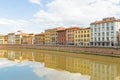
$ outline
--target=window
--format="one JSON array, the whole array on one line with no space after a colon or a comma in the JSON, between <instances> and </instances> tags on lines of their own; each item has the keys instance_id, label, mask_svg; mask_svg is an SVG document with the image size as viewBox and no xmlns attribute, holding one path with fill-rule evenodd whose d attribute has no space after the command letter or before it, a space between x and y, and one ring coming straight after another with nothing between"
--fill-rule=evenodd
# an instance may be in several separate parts
<instances>
[{"instance_id":1,"label":"window","mask_svg":"<svg viewBox=\"0 0 120 80\"><path fill-rule=\"evenodd\" d=\"M83 36L86 37L86 35Z\"/></svg>"},{"instance_id":2,"label":"window","mask_svg":"<svg viewBox=\"0 0 120 80\"><path fill-rule=\"evenodd\" d=\"M98 33L98 36L100 36L100 33Z\"/></svg>"},{"instance_id":3,"label":"window","mask_svg":"<svg viewBox=\"0 0 120 80\"><path fill-rule=\"evenodd\" d=\"M98 38L98 41L100 41L100 38Z\"/></svg>"},{"instance_id":4,"label":"window","mask_svg":"<svg viewBox=\"0 0 120 80\"><path fill-rule=\"evenodd\" d=\"M91 36L93 36L93 33L91 33Z\"/></svg>"},{"instance_id":5,"label":"window","mask_svg":"<svg viewBox=\"0 0 120 80\"><path fill-rule=\"evenodd\" d=\"M95 27L95 33L97 31Z\"/></svg>"},{"instance_id":6,"label":"window","mask_svg":"<svg viewBox=\"0 0 120 80\"><path fill-rule=\"evenodd\" d=\"M95 33L95 36L97 36L97 33Z\"/></svg>"},{"instance_id":7,"label":"window","mask_svg":"<svg viewBox=\"0 0 120 80\"><path fill-rule=\"evenodd\" d=\"M109 23L106 23L107 27L109 26Z\"/></svg>"},{"instance_id":8,"label":"window","mask_svg":"<svg viewBox=\"0 0 120 80\"><path fill-rule=\"evenodd\" d=\"M96 42L96 37L95 40Z\"/></svg>"},{"instance_id":9,"label":"window","mask_svg":"<svg viewBox=\"0 0 120 80\"><path fill-rule=\"evenodd\" d=\"M107 37L107 41L109 41L109 37Z\"/></svg>"},{"instance_id":10,"label":"window","mask_svg":"<svg viewBox=\"0 0 120 80\"><path fill-rule=\"evenodd\" d=\"M111 32L111 36L114 36L114 34L115 33Z\"/></svg>"},{"instance_id":11,"label":"window","mask_svg":"<svg viewBox=\"0 0 120 80\"><path fill-rule=\"evenodd\" d=\"M109 31L109 27L107 25L107 31Z\"/></svg>"},{"instance_id":12,"label":"window","mask_svg":"<svg viewBox=\"0 0 120 80\"><path fill-rule=\"evenodd\" d=\"M111 41L115 40L114 39L114 37L111 37Z\"/></svg>"},{"instance_id":13,"label":"window","mask_svg":"<svg viewBox=\"0 0 120 80\"><path fill-rule=\"evenodd\" d=\"M109 32L105 33L108 35L106 36L109 36Z\"/></svg>"},{"instance_id":14,"label":"window","mask_svg":"<svg viewBox=\"0 0 120 80\"><path fill-rule=\"evenodd\" d=\"M111 26L114 26L114 22L111 22Z\"/></svg>"},{"instance_id":15,"label":"window","mask_svg":"<svg viewBox=\"0 0 120 80\"><path fill-rule=\"evenodd\" d=\"M93 32L93 29L91 29L91 32Z\"/></svg>"},{"instance_id":16,"label":"window","mask_svg":"<svg viewBox=\"0 0 120 80\"><path fill-rule=\"evenodd\" d=\"M111 26L111 30L114 30L114 28L115 27Z\"/></svg>"},{"instance_id":17,"label":"window","mask_svg":"<svg viewBox=\"0 0 120 80\"><path fill-rule=\"evenodd\" d=\"M103 32L104 31L104 27L102 27Z\"/></svg>"},{"instance_id":18,"label":"window","mask_svg":"<svg viewBox=\"0 0 120 80\"><path fill-rule=\"evenodd\" d=\"M89 37L89 34L86 36Z\"/></svg>"},{"instance_id":19,"label":"window","mask_svg":"<svg viewBox=\"0 0 120 80\"><path fill-rule=\"evenodd\" d=\"M91 41L93 41L93 38L91 38Z\"/></svg>"},{"instance_id":20,"label":"window","mask_svg":"<svg viewBox=\"0 0 120 80\"><path fill-rule=\"evenodd\" d=\"M104 23L102 25L104 28Z\"/></svg>"},{"instance_id":21,"label":"window","mask_svg":"<svg viewBox=\"0 0 120 80\"><path fill-rule=\"evenodd\" d=\"M83 40L86 42L86 39Z\"/></svg>"},{"instance_id":22,"label":"window","mask_svg":"<svg viewBox=\"0 0 120 80\"><path fill-rule=\"evenodd\" d=\"M102 38L102 41L104 41L104 38Z\"/></svg>"},{"instance_id":23,"label":"window","mask_svg":"<svg viewBox=\"0 0 120 80\"><path fill-rule=\"evenodd\" d=\"M104 32L102 32L102 36L104 36Z\"/></svg>"},{"instance_id":24,"label":"window","mask_svg":"<svg viewBox=\"0 0 120 80\"><path fill-rule=\"evenodd\" d=\"M100 31L100 26L98 29L99 33Z\"/></svg>"}]
</instances>

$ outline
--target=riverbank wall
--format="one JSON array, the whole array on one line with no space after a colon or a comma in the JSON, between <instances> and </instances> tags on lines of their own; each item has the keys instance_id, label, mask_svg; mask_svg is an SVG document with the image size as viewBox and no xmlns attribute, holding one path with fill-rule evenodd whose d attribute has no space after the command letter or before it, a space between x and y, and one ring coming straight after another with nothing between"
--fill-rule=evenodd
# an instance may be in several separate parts
<instances>
[{"instance_id":1,"label":"riverbank wall","mask_svg":"<svg viewBox=\"0 0 120 80\"><path fill-rule=\"evenodd\" d=\"M98 55L102 55L115 56L119 56L120 58L120 48L115 48L101 47L83 47L69 46L45 46L41 45L43 46L39 45L0 45L0 49L12 48L21 49L21 48L24 49L41 49L48 50L63 51L71 52L80 53L86 53Z\"/></svg>"}]
</instances>

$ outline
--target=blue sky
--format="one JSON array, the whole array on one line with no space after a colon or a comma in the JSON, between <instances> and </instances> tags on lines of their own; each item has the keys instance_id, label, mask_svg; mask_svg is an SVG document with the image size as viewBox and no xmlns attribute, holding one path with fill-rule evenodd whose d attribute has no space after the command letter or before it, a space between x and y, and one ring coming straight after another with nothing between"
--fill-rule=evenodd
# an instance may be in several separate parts
<instances>
[{"instance_id":1,"label":"blue sky","mask_svg":"<svg viewBox=\"0 0 120 80\"><path fill-rule=\"evenodd\" d=\"M87 27L91 26L89 24L94 21L96 20L100 20L105 17L113 17L120 18L120 0L83 0L85 1L79 0L0 0L0 25L1 29L0 30L0 34L3 34L11 32L15 32L18 30L22 30L25 32L34 32L39 33L45 30L45 29L57 27L62 26L69 27L75 25L82 27Z\"/></svg>"},{"instance_id":2,"label":"blue sky","mask_svg":"<svg viewBox=\"0 0 120 80\"><path fill-rule=\"evenodd\" d=\"M0 0L0 9L1 13L0 11L0 16L1 18L5 18L20 19L28 19L32 18L32 15L39 10L39 9L38 5L33 4L28 2L28 0Z\"/></svg>"}]
</instances>

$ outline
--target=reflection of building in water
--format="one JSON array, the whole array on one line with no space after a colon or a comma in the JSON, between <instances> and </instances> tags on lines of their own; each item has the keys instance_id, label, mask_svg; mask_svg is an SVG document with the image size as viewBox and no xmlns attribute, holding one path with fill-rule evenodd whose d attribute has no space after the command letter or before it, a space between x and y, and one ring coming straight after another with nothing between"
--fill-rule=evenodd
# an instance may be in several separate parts
<instances>
[{"instance_id":1,"label":"reflection of building in water","mask_svg":"<svg viewBox=\"0 0 120 80\"><path fill-rule=\"evenodd\" d=\"M66 70L73 72L80 72L82 74L90 74L91 70L91 64L89 60L87 59L78 58L74 57L69 57L69 55L66 59Z\"/></svg>"},{"instance_id":2,"label":"reflection of building in water","mask_svg":"<svg viewBox=\"0 0 120 80\"><path fill-rule=\"evenodd\" d=\"M2 58L6 57L7 50L0 50L0 58Z\"/></svg>"},{"instance_id":3,"label":"reflection of building in water","mask_svg":"<svg viewBox=\"0 0 120 80\"><path fill-rule=\"evenodd\" d=\"M72 72L84 74L92 76L90 80L120 80L120 58L109 57L103 56L87 55L83 54L67 53L63 52L47 51L34 52L30 51L17 51L7 50L9 51L4 50L0 50L0 57L8 57L9 60L19 60L20 63L22 60L26 60L26 59L28 60L40 62L44 62L46 67L48 67L61 70L66 70Z\"/></svg>"},{"instance_id":4,"label":"reflection of building in water","mask_svg":"<svg viewBox=\"0 0 120 80\"><path fill-rule=\"evenodd\" d=\"M22 60L22 53L23 52L19 51L8 50L8 59L11 60L19 62L23 61Z\"/></svg>"},{"instance_id":5,"label":"reflection of building in water","mask_svg":"<svg viewBox=\"0 0 120 80\"><path fill-rule=\"evenodd\" d=\"M80 73L83 74L90 75L91 77L91 79L89 80L120 80L120 59L118 58L109 57L103 56L85 55L81 54L68 54L70 55L63 54L65 55L57 54L48 53L46 54L45 55L45 66L48 67L58 69L62 69L62 70L66 69L67 71Z\"/></svg>"},{"instance_id":6,"label":"reflection of building in water","mask_svg":"<svg viewBox=\"0 0 120 80\"><path fill-rule=\"evenodd\" d=\"M22 54L23 59L27 60L25 59L32 61L34 60L34 55L33 57L34 53L30 51L23 51Z\"/></svg>"},{"instance_id":7,"label":"reflection of building in water","mask_svg":"<svg viewBox=\"0 0 120 80\"><path fill-rule=\"evenodd\" d=\"M96 61L92 61L91 68L92 72L91 73L91 80L120 80L120 64L112 63L104 62Z\"/></svg>"},{"instance_id":8,"label":"reflection of building in water","mask_svg":"<svg viewBox=\"0 0 120 80\"><path fill-rule=\"evenodd\" d=\"M48 67L57 69L61 69L65 70L66 66L66 57L62 55L52 54L45 54L45 66Z\"/></svg>"},{"instance_id":9,"label":"reflection of building in water","mask_svg":"<svg viewBox=\"0 0 120 80\"><path fill-rule=\"evenodd\" d=\"M15 58L15 51L9 50L8 51L8 59L10 60L14 60Z\"/></svg>"},{"instance_id":10,"label":"reflection of building in water","mask_svg":"<svg viewBox=\"0 0 120 80\"><path fill-rule=\"evenodd\" d=\"M44 53L40 53L36 52L35 54L34 52L34 60L38 62L44 62Z\"/></svg>"}]
</instances>

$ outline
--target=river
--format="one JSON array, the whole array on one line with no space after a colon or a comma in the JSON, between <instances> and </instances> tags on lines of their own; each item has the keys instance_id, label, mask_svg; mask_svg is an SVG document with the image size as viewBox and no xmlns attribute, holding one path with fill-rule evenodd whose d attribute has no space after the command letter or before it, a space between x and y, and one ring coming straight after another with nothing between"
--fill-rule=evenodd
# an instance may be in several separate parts
<instances>
[{"instance_id":1,"label":"river","mask_svg":"<svg viewBox=\"0 0 120 80\"><path fill-rule=\"evenodd\" d=\"M78 53L60 52L56 51L40 50L32 50L26 49L28 50L23 49L13 50L7 49L9 50L0 50L0 80L120 80L120 58L103 56L94 55L90 55L82 53Z\"/></svg>"}]
</instances>

